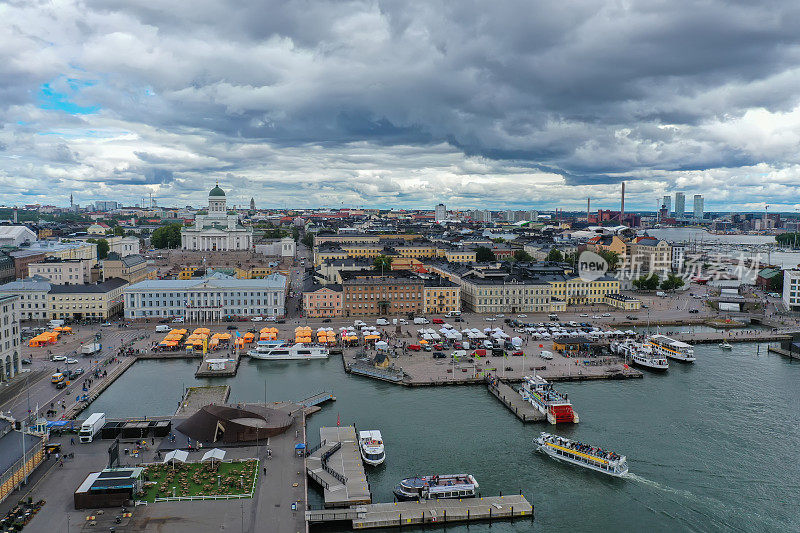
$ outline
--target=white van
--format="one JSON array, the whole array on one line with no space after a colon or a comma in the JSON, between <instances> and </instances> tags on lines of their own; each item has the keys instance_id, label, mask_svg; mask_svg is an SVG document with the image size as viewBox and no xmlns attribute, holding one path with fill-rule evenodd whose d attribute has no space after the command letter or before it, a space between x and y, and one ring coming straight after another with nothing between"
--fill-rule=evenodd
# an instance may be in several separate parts
<instances>
[{"instance_id":1,"label":"white van","mask_svg":"<svg viewBox=\"0 0 800 533\"><path fill-rule=\"evenodd\" d=\"M164 324L156 325L155 332L159 333L163 332L167 332L171 331L171 327L168 325Z\"/></svg>"},{"instance_id":2,"label":"white van","mask_svg":"<svg viewBox=\"0 0 800 533\"><path fill-rule=\"evenodd\" d=\"M376 320L376 325L380 326L384 326L389 325L389 321L388 320L383 318L380 318Z\"/></svg>"},{"instance_id":3,"label":"white van","mask_svg":"<svg viewBox=\"0 0 800 533\"><path fill-rule=\"evenodd\" d=\"M452 353L452 357L455 358L466 357L467 355L467 351L465 350L454 350Z\"/></svg>"},{"instance_id":4,"label":"white van","mask_svg":"<svg viewBox=\"0 0 800 533\"><path fill-rule=\"evenodd\" d=\"M405 319L399 318L401 319L392 319L392 324L395 325L407 325L408 323L406 319Z\"/></svg>"},{"instance_id":5,"label":"white van","mask_svg":"<svg viewBox=\"0 0 800 533\"><path fill-rule=\"evenodd\" d=\"M416 324L420 325L425 324L429 324L429 322L426 318L422 317L416 317L413 319L413 323Z\"/></svg>"}]
</instances>

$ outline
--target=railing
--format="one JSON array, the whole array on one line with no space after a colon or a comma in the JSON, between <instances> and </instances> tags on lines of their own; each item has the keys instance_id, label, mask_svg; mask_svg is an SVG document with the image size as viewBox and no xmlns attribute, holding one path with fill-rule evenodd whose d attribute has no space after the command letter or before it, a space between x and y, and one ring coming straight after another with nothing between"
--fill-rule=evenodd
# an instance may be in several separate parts
<instances>
[{"instance_id":1,"label":"railing","mask_svg":"<svg viewBox=\"0 0 800 533\"><path fill-rule=\"evenodd\" d=\"M341 442L337 442L337 443L324 453L321 458L321 461L323 464L326 463L329 458L337 451L341 448Z\"/></svg>"},{"instance_id":2,"label":"railing","mask_svg":"<svg viewBox=\"0 0 800 533\"><path fill-rule=\"evenodd\" d=\"M307 473L309 477L310 477L315 481L326 489L330 489L330 485L315 473L309 469L307 469Z\"/></svg>"},{"instance_id":3,"label":"railing","mask_svg":"<svg viewBox=\"0 0 800 533\"><path fill-rule=\"evenodd\" d=\"M336 479L342 484L346 484L348 478L336 472L327 465L327 463L323 463L322 466L323 470L332 476Z\"/></svg>"},{"instance_id":4,"label":"railing","mask_svg":"<svg viewBox=\"0 0 800 533\"><path fill-rule=\"evenodd\" d=\"M322 440L319 444L308 450L307 451L307 455L310 455L322 448L326 443L326 440Z\"/></svg>"}]
</instances>

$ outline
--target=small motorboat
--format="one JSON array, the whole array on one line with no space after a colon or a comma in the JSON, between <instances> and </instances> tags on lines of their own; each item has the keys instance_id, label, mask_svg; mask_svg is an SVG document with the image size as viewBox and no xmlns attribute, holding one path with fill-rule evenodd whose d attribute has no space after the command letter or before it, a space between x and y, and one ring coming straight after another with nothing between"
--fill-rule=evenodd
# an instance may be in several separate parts
<instances>
[{"instance_id":1,"label":"small motorboat","mask_svg":"<svg viewBox=\"0 0 800 533\"><path fill-rule=\"evenodd\" d=\"M719 347L724 350L732 350L732 345L726 341L723 341L723 342L719 344Z\"/></svg>"}]
</instances>

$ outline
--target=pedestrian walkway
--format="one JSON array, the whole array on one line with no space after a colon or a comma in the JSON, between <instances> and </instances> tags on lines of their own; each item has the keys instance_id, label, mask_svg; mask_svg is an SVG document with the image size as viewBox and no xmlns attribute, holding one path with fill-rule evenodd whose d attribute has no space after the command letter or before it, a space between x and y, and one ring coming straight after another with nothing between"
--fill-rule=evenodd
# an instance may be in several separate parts
<instances>
[{"instance_id":1,"label":"pedestrian walkway","mask_svg":"<svg viewBox=\"0 0 800 533\"><path fill-rule=\"evenodd\" d=\"M365 473L354 426L320 427L320 433L321 445L311 450L307 460L307 475L323 488L325 507L344 507L358 504L371 503L372 499Z\"/></svg>"}]
</instances>

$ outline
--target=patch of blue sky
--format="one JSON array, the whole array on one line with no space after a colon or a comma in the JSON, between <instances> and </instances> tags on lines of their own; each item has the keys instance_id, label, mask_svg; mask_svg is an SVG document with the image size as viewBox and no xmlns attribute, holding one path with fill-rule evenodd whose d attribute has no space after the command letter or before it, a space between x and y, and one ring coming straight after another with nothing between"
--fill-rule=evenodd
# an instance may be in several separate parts
<instances>
[{"instance_id":1,"label":"patch of blue sky","mask_svg":"<svg viewBox=\"0 0 800 533\"><path fill-rule=\"evenodd\" d=\"M56 110L75 115L82 114L91 114L96 113L100 110L100 106L84 106L74 102L75 97L85 88L93 86L97 83L92 80L86 80L71 78L58 79L51 82L45 83L40 86L37 96L40 108Z\"/></svg>"}]
</instances>

